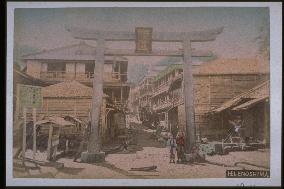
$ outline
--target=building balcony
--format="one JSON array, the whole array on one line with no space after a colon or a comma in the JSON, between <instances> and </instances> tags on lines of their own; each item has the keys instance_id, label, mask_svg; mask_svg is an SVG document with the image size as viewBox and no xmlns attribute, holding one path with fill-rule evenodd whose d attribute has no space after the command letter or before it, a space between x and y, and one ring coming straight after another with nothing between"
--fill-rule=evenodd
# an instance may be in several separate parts
<instances>
[{"instance_id":1,"label":"building balcony","mask_svg":"<svg viewBox=\"0 0 284 189\"><path fill-rule=\"evenodd\" d=\"M128 101L123 100L125 101L115 100L113 102L114 107L120 110L125 111L126 110L128 105Z\"/></svg>"},{"instance_id":2,"label":"building balcony","mask_svg":"<svg viewBox=\"0 0 284 189\"><path fill-rule=\"evenodd\" d=\"M178 106L184 103L184 97L182 96L178 96L176 97L175 97L171 100L172 102L173 107Z\"/></svg>"},{"instance_id":3,"label":"building balcony","mask_svg":"<svg viewBox=\"0 0 284 189\"><path fill-rule=\"evenodd\" d=\"M171 100L166 100L168 101L163 101L158 104L154 104L153 106L153 110L156 111L166 109L172 107L173 104Z\"/></svg>"},{"instance_id":4,"label":"building balcony","mask_svg":"<svg viewBox=\"0 0 284 189\"><path fill-rule=\"evenodd\" d=\"M94 73L90 72L82 73L70 73L63 71L49 71L47 72L41 72L40 75L40 79L42 79L46 81L52 81L61 82L70 80L74 80L82 82L92 82L92 80L94 77ZM103 73L103 81L106 82L126 82L127 80L127 73L124 73L122 74L118 72L107 72Z\"/></svg>"},{"instance_id":5,"label":"building balcony","mask_svg":"<svg viewBox=\"0 0 284 189\"><path fill-rule=\"evenodd\" d=\"M171 78L166 82L156 87L154 91L153 89L153 92L152 97L154 97L158 95L168 91L170 88L172 83L177 80L180 79L182 79L183 75L182 77L182 74L180 74L176 75L177 76Z\"/></svg>"},{"instance_id":6,"label":"building balcony","mask_svg":"<svg viewBox=\"0 0 284 189\"><path fill-rule=\"evenodd\" d=\"M170 86L169 83L170 82L168 82L164 84L159 86L157 89L153 90L152 98L153 97L154 97L158 95L168 91Z\"/></svg>"}]
</instances>

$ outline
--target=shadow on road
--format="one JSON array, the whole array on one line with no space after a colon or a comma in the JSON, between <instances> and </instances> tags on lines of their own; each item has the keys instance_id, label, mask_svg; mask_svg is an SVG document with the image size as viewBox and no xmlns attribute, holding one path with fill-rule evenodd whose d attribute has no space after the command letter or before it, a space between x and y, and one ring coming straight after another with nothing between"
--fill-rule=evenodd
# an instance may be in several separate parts
<instances>
[{"instance_id":1,"label":"shadow on road","mask_svg":"<svg viewBox=\"0 0 284 189\"><path fill-rule=\"evenodd\" d=\"M93 165L99 166L110 169L110 170L118 173L128 177L135 178L140 178L140 179L144 177L140 176L137 176L134 174L120 168L119 168L112 164L108 162L103 162L101 163L93 163Z\"/></svg>"},{"instance_id":2,"label":"shadow on road","mask_svg":"<svg viewBox=\"0 0 284 189\"><path fill-rule=\"evenodd\" d=\"M109 154L132 154L137 152L138 151L142 151L144 147L164 148L166 147L165 143L167 142L163 141L158 141L154 138L153 137L153 132L150 132L150 130L147 130L147 127L140 125L137 124L133 129L131 138L134 139L135 142L130 142L126 151L123 151L122 147L118 150L113 150L109 152L106 153Z\"/></svg>"},{"instance_id":3,"label":"shadow on road","mask_svg":"<svg viewBox=\"0 0 284 189\"><path fill-rule=\"evenodd\" d=\"M62 173L72 175L77 175L83 170L85 169L83 168L79 168L67 167L64 167L57 169L59 171L55 174Z\"/></svg>"}]
</instances>

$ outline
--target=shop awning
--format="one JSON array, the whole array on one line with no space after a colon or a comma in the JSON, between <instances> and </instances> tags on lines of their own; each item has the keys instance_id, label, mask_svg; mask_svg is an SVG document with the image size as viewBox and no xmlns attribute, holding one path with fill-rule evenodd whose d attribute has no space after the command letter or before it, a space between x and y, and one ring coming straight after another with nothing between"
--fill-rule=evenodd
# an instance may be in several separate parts
<instances>
[{"instance_id":1,"label":"shop awning","mask_svg":"<svg viewBox=\"0 0 284 189\"><path fill-rule=\"evenodd\" d=\"M74 126L74 124L68 121L67 121L60 117L49 117L49 118L42 120L38 121L34 124L39 125L40 125L44 124L49 123L55 124L59 126Z\"/></svg>"},{"instance_id":2,"label":"shop awning","mask_svg":"<svg viewBox=\"0 0 284 189\"><path fill-rule=\"evenodd\" d=\"M225 110L231 108L229 109L236 110L234 109L241 106L244 107L241 105L248 106L245 104L252 104L257 103L260 99L260 101L264 99L269 97L269 80L268 80L243 93L227 101L222 104L217 108L210 111L210 113L219 113Z\"/></svg>"},{"instance_id":3,"label":"shop awning","mask_svg":"<svg viewBox=\"0 0 284 189\"><path fill-rule=\"evenodd\" d=\"M238 103L242 101L242 97L236 97L238 98L234 98L230 100L229 100L221 105L221 106L216 109L212 110L211 113L219 113L229 108L233 107L233 106L238 104Z\"/></svg>"},{"instance_id":4,"label":"shop awning","mask_svg":"<svg viewBox=\"0 0 284 189\"><path fill-rule=\"evenodd\" d=\"M236 111L240 111L245 110L259 103L264 101L269 98L269 96L265 96L263 97L257 98L244 103L238 106L233 108L232 110Z\"/></svg>"}]
</instances>

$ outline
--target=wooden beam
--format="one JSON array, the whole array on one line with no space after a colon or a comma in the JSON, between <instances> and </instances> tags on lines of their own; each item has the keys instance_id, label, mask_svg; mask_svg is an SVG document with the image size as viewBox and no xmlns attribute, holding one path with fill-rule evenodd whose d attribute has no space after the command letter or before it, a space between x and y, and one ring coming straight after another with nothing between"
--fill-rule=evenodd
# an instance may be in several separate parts
<instances>
[{"instance_id":1,"label":"wooden beam","mask_svg":"<svg viewBox=\"0 0 284 189\"><path fill-rule=\"evenodd\" d=\"M181 32L153 32L152 37L152 41L161 42L182 42L185 38L189 38L192 42L196 42L211 41L215 40L218 34L220 34L223 30L223 26L218 28L205 30L203 31ZM73 37L77 39L92 40L96 40L100 38L101 37L107 41L132 41L136 40L136 37L135 32L117 31L106 31L98 30L83 28L79 27L65 26L65 29L70 32Z\"/></svg>"},{"instance_id":2,"label":"wooden beam","mask_svg":"<svg viewBox=\"0 0 284 189\"><path fill-rule=\"evenodd\" d=\"M37 158L36 157L36 108L33 108L33 113L32 111L33 117L33 159Z\"/></svg>"},{"instance_id":3,"label":"wooden beam","mask_svg":"<svg viewBox=\"0 0 284 189\"><path fill-rule=\"evenodd\" d=\"M137 53L130 49L106 49L104 54L106 55L104 56L178 56L183 56L183 49L179 50L154 50L150 53ZM210 57L214 54L210 51L194 50L192 50L192 51L192 57Z\"/></svg>"},{"instance_id":4,"label":"wooden beam","mask_svg":"<svg viewBox=\"0 0 284 189\"><path fill-rule=\"evenodd\" d=\"M26 156L25 157L26 147L26 134L27 118L27 110L25 106L23 109L24 122L23 127L23 136L22 151L23 162L22 162L24 165L24 160Z\"/></svg>"}]
</instances>

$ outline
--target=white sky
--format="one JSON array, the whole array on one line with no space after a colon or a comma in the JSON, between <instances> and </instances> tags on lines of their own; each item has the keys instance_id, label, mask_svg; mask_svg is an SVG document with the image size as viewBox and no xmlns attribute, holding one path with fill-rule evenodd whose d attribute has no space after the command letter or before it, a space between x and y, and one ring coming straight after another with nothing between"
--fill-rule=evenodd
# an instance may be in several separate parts
<instances>
[{"instance_id":1,"label":"white sky","mask_svg":"<svg viewBox=\"0 0 284 189\"><path fill-rule=\"evenodd\" d=\"M239 58L246 57L256 57L257 45L254 38L260 34L259 29L262 25L269 26L269 13L268 8L206 8L201 8L66 8L24 9L16 9L15 14L15 31L14 35L15 43L22 45L44 49L50 49L80 42L75 39L65 30L64 26L67 25L104 30L129 31L135 31L135 27L153 27L153 31L174 31L179 32L209 29L224 26L224 31L212 42L193 44L193 48L204 50L211 50L220 57L235 57ZM128 57L130 63L154 63L165 57ZM114 42L107 45L113 48L130 48L134 49L134 43L125 42L121 43ZM166 48L171 49L180 48L181 44L153 44L153 48ZM95 45L93 41L87 41L87 43Z\"/></svg>"}]
</instances>

